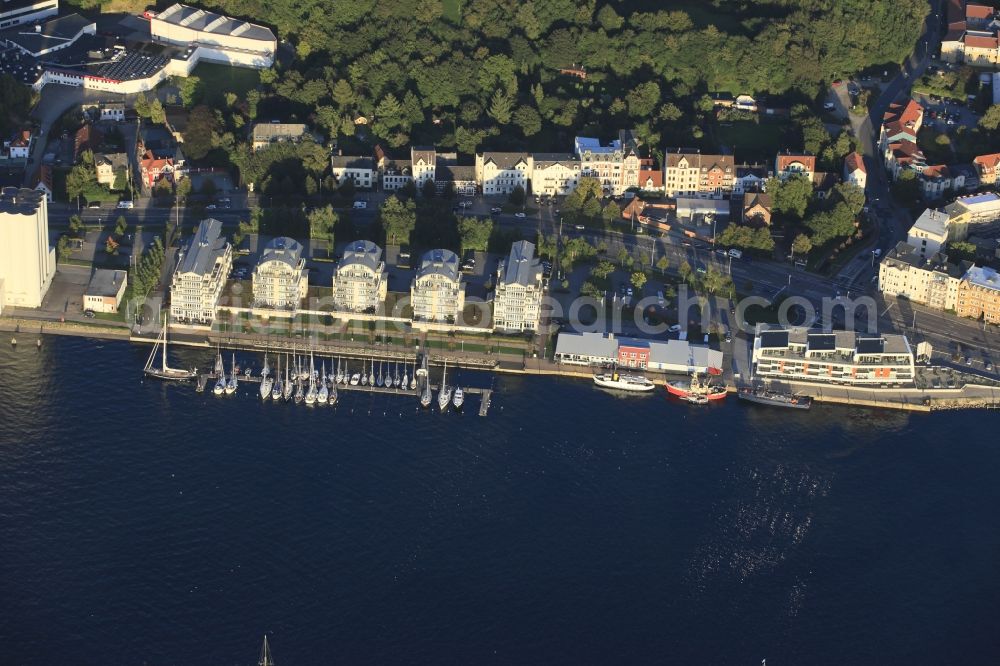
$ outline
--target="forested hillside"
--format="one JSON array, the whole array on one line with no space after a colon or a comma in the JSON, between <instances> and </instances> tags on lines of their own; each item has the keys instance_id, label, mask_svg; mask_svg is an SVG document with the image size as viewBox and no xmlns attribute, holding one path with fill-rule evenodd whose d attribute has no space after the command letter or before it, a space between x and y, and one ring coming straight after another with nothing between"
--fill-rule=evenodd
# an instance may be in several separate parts
<instances>
[{"instance_id":1,"label":"forested hillside","mask_svg":"<svg viewBox=\"0 0 1000 666\"><path fill-rule=\"evenodd\" d=\"M565 136L581 130L609 132L617 127L635 126L649 138L696 137L706 91L760 94L798 92L799 99L813 97L823 82L874 64L898 62L912 50L928 7L926 0L669 0L658 2L604 2L569 0L205 0L199 4L227 13L272 25L294 50L273 82L271 90L299 105L298 114L309 113L329 132L352 133L357 115L373 118L372 133L393 146L417 141L456 146L465 153L484 143L500 147L531 144L535 149L566 149ZM575 64L587 69L585 81L559 74L559 69Z\"/></svg>"}]
</instances>

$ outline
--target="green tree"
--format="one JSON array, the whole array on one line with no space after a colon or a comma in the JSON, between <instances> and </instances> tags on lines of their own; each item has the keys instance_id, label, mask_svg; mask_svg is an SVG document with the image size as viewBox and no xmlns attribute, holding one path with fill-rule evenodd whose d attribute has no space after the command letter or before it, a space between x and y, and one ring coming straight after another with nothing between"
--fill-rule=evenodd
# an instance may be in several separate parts
<instances>
[{"instance_id":1,"label":"green tree","mask_svg":"<svg viewBox=\"0 0 1000 666\"><path fill-rule=\"evenodd\" d=\"M175 77L182 103L186 107L190 108L200 101L203 95L203 88L200 77L195 76L182 77Z\"/></svg>"},{"instance_id":2,"label":"green tree","mask_svg":"<svg viewBox=\"0 0 1000 666\"><path fill-rule=\"evenodd\" d=\"M186 200L190 195L192 188L192 180L188 177L180 178L175 182L175 195L178 200Z\"/></svg>"},{"instance_id":3,"label":"green tree","mask_svg":"<svg viewBox=\"0 0 1000 666\"><path fill-rule=\"evenodd\" d=\"M953 261L976 261L977 249L975 244L965 241L958 241L948 244L948 256Z\"/></svg>"},{"instance_id":4,"label":"green tree","mask_svg":"<svg viewBox=\"0 0 1000 666\"><path fill-rule=\"evenodd\" d=\"M630 280L631 284L635 287L637 291L641 291L647 281L647 277L644 272L636 271L631 274Z\"/></svg>"},{"instance_id":5,"label":"green tree","mask_svg":"<svg viewBox=\"0 0 1000 666\"><path fill-rule=\"evenodd\" d=\"M74 214L69 219L69 233L74 237L78 238L82 236L85 231L84 225L80 217Z\"/></svg>"},{"instance_id":6,"label":"green tree","mask_svg":"<svg viewBox=\"0 0 1000 666\"><path fill-rule=\"evenodd\" d=\"M395 196L389 196L379 210L378 219L387 243L388 244L409 245L410 237L416 225L416 208L414 203L411 199L404 202Z\"/></svg>"},{"instance_id":7,"label":"green tree","mask_svg":"<svg viewBox=\"0 0 1000 666\"><path fill-rule=\"evenodd\" d=\"M665 273L669 266L669 261L666 256L662 256L657 260L656 264L655 264L657 268L661 273Z\"/></svg>"},{"instance_id":8,"label":"green tree","mask_svg":"<svg viewBox=\"0 0 1000 666\"><path fill-rule=\"evenodd\" d=\"M191 110L183 136L184 140L184 154L191 159L199 160L205 157L213 148L218 125L215 113L208 107L200 104Z\"/></svg>"},{"instance_id":9,"label":"green tree","mask_svg":"<svg viewBox=\"0 0 1000 666\"><path fill-rule=\"evenodd\" d=\"M803 256L808 254L812 249L812 243L809 238L809 237L804 234L799 234L794 240L791 246L792 255L798 255Z\"/></svg>"},{"instance_id":10,"label":"green tree","mask_svg":"<svg viewBox=\"0 0 1000 666\"><path fill-rule=\"evenodd\" d=\"M60 236L57 242L56 251L57 249L57 260L60 262L64 262L72 255L72 249L68 237L64 236Z\"/></svg>"},{"instance_id":11,"label":"green tree","mask_svg":"<svg viewBox=\"0 0 1000 666\"><path fill-rule=\"evenodd\" d=\"M490 105L487 111L488 115L502 125L508 124L511 120L512 115L513 99L503 89L497 89L490 101Z\"/></svg>"},{"instance_id":12,"label":"green tree","mask_svg":"<svg viewBox=\"0 0 1000 666\"><path fill-rule=\"evenodd\" d=\"M481 219L473 217L458 217L457 224L461 250L463 252L470 250L487 252L490 237L493 229L493 223L492 219L488 218Z\"/></svg>"},{"instance_id":13,"label":"green tree","mask_svg":"<svg viewBox=\"0 0 1000 666\"><path fill-rule=\"evenodd\" d=\"M627 93L626 98L630 115L634 118L645 118L651 115L657 104L659 103L661 94L659 86L655 81L646 81L634 87Z\"/></svg>"},{"instance_id":14,"label":"green tree","mask_svg":"<svg viewBox=\"0 0 1000 666\"><path fill-rule=\"evenodd\" d=\"M522 105L513 113L513 122L520 127L525 137L533 136L541 131L542 127L542 121L541 117L533 107L526 105Z\"/></svg>"},{"instance_id":15,"label":"green tree","mask_svg":"<svg viewBox=\"0 0 1000 666\"><path fill-rule=\"evenodd\" d=\"M516 185L509 195L509 202L515 206L522 206L525 201L525 189L520 185Z\"/></svg>"},{"instance_id":16,"label":"green tree","mask_svg":"<svg viewBox=\"0 0 1000 666\"><path fill-rule=\"evenodd\" d=\"M617 203L611 200L604 208L602 212L602 216L606 226L608 226L621 219L621 210Z\"/></svg>"},{"instance_id":17,"label":"green tree","mask_svg":"<svg viewBox=\"0 0 1000 666\"><path fill-rule=\"evenodd\" d=\"M123 192L127 190L129 186L128 173L127 168L120 168L115 170L115 177L112 189L116 191Z\"/></svg>"},{"instance_id":18,"label":"green tree","mask_svg":"<svg viewBox=\"0 0 1000 666\"><path fill-rule=\"evenodd\" d=\"M802 175L795 175L782 182L772 177L768 182L767 190L773 193L773 212L786 215L795 219L801 219L805 213L812 195L812 183Z\"/></svg>"},{"instance_id":19,"label":"green tree","mask_svg":"<svg viewBox=\"0 0 1000 666\"><path fill-rule=\"evenodd\" d=\"M121 215L117 217L113 233L115 236L120 237L124 235L127 228L127 221L125 217Z\"/></svg>"},{"instance_id":20,"label":"green tree","mask_svg":"<svg viewBox=\"0 0 1000 666\"><path fill-rule=\"evenodd\" d=\"M688 282L692 274L692 269L690 265L687 260L681 262L678 268L678 273L682 280Z\"/></svg>"},{"instance_id":21,"label":"green tree","mask_svg":"<svg viewBox=\"0 0 1000 666\"><path fill-rule=\"evenodd\" d=\"M615 265L607 260L600 260L591 270L591 275L600 281L604 281L615 271Z\"/></svg>"},{"instance_id":22,"label":"green tree","mask_svg":"<svg viewBox=\"0 0 1000 666\"><path fill-rule=\"evenodd\" d=\"M144 92L138 92L134 101L134 109L139 117L148 119L150 115L150 103Z\"/></svg>"},{"instance_id":23,"label":"green tree","mask_svg":"<svg viewBox=\"0 0 1000 666\"><path fill-rule=\"evenodd\" d=\"M166 119L164 107L158 98L154 98L149 107L149 118L152 123L161 125L164 124Z\"/></svg>"},{"instance_id":24,"label":"green tree","mask_svg":"<svg viewBox=\"0 0 1000 666\"><path fill-rule=\"evenodd\" d=\"M327 246L327 256L330 256L334 244L335 230L339 222L338 215L330 205L311 210L307 215L309 226L311 240L324 240Z\"/></svg>"},{"instance_id":25,"label":"green tree","mask_svg":"<svg viewBox=\"0 0 1000 666\"><path fill-rule=\"evenodd\" d=\"M978 124L980 128L992 132L1000 128L1000 105L994 104L987 108L987 109L980 119Z\"/></svg>"}]
</instances>

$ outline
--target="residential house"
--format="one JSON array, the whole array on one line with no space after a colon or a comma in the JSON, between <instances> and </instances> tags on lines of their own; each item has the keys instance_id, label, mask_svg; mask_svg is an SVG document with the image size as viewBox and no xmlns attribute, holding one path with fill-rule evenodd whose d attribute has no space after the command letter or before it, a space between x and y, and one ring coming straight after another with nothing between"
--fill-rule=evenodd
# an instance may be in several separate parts
<instances>
[{"instance_id":1,"label":"residential house","mask_svg":"<svg viewBox=\"0 0 1000 666\"><path fill-rule=\"evenodd\" d=\"M125 104L120 102L110 102L99 105L99 118L101 121L122 122L125 120Z\"/></svg>"},{"instance_id":2,"label":"residential house","mask_svg":"<svg viewBox=\"0 0 1000 666\"><path fill-rule=\"evenodd\" d=\"M411 163L407 160L393 160L389 159L384 164L382 171L382 189L385 191L394 191L402 188L408 184L413 182Z\"/></svg>"},{"instance_id":3,"label":"residential house","mask_svg":"<svg viewBox=\"0 0 1000 666\"><path fill-rule=\"evenodd\" d=\"M530 154L517 152L496 152L489 151L476 154L476 179L484 195L510 195L518 186L528 193L529 182L533 168L533 159Z\"/></svg>"},{"instance_id":4,"label":"residential house","mask_svg":"<svg viewBox=\"0 0 1000 666\"><path fill-rule=\"evenodd\" d=\"M704 154L694 149L673 149L666 151L664 169L664 192L669 197L687 197L720 199L732 195L735 173L734 157L730 155Z\"/></svg>"},{"instance_id":5,"label":"residential house","mask_svg":"<svg viewBox=\"0 0 1000 666\"><path fill-rule=\"evenodd\" d=\"M355 312L375 312L385 300L387 293L387 277L382 248L368 240L358 240L347 245L334 271L332 286L332 297L336 310Z\"/></svg>"},{"instance_id":6,"label":"residential house","mask_svg":"<svg viewBox=\"0 0 1000 666\"><path fill-rule=\"evenodd\" d=\"M308 135L308 129L306 125L301 123L285 123L271 122L253 124L251 136L251 145L254 152L263 149L276 142L298 142Z\"/></svg>"},{"instance_id":7,"label":"residential house","mask_svg":"<svg viewBox=\"0 0 1000 666\"><path fill-rule=\"evenodd\" d=\"M965 241L972 232L981 234L995 230L1000 223L1000 195L993 192L987 192L982 194L960 197L944 207L944 212L947 216L948 242Z\"/></svg>"},{"instance_id":8,"label":"residential house","mask_svg":"<svg viewBox=\"0 0 1000 666\"><path fill-rule=\"evenodd\" d=\"M559 68L558 72L562 75L578 78L585 81L587 77L587 73L584 67L573 64L571 67L567 67Z\"/></svg>"},{"instance_id":9,"label":"residential house","mask_svg":"<svg viewBox=\"0 0 1000 666\"><path fill-rule=\"evenodd\" d=\"M946 254L939 252L926 256L913 246L901 241L893 249L888 252L879 265L878 288L885 295L903 297L914 302L941 310L957 310L959 283L962 273L960 267L950 263Z\"/></svg>"},{"instance_id":10,"label":"residential house","mask_svg":"<svg viewBox=\"0 0 1000 666\"><path fill-rule=\"evenodd\" d=\"M976 167L979 177L980 184L984 186L992 186L996 185L1000 176L1000 153L992 153L977 156L973 160L973 165Z\"/></svg>"},{"instance_id":11,"label":"residential house","mask_svg":"<svg viewBox=\"0 0 1000 666\"><path fill-rule=\"evenodd\" d=\"M97 182L102 185L106 185L109 189L114 188L117 175L119 171L123 171L127 175L129 164L127 153L99 153L94 155L94 164Z\"/></svg>"},{"instance_id":12,"label":"residential house","mask_svg":"<svg viewBox=\"0 0 1000 666\"><path fill-rule=\"evenodd\" d=\"M172 280L170 313L173 320L184 323L209 324L214 320L217 305L232 266L232 246L221 233L223 224L213 217L202 220L194 236L181 252Z\"/></svg>"},{"instance_id":13,"label":"residential house","mask_svg":"<svg viewBox=\"0 0 1000 666\"><path fill-rule=\"evenodd\" d=\"M7 149L7 153L6 157L13 160L27 159L29 155L32 138L32 131L25 129L17 131L9 141L4 143Z\"/></svg>"},{"instance_id":14,"label":"residential house","mask_svg":"<svg viewBox=\"0 0 1000 666\"><path fill-rule=\"evenodd\" d=\"M948 165L932 165L924 168L919 175L919 179L925 199L930 200L942 198L947 191L964 189L964 175L959 173L953 173Z\"/></svg>"},{"instance_id":15,"label":"residential house","mask_svg":"<svg viewBox=\"0 0 1000 666\"><path fill-rule=\"evenodd\" d=\"M493 320L495 329L505 331L536 331L539 323L541 301L543 294L543 271L540 261L535 255L535 245L522 239L512 245L509 256L498 265L495 291L493 297Z\"/></svg>"},{"instance_id":16,"label":"residential house","mask_svg":"<svg viewBox=\"0 0 1000 666\"><path fill-rule=\"evenodd\" d=\"M48 203L52 203L53 189L52 170L51 166L43 164L37 170L34 175L32 180L34 189L43 195Z\"/></svg>"},{"instance_id":17,"label":"residential house","mask_svg":"<svg viewBox=\"0 0 1000 666\"><path fill-rule=\"evenodd\" d=\"M908 142L915 145L917 141L917 134L922 125L923 117L923 107L912 99L908 98L905 102L892 102L884 114L880 131L879 146L884 154L889 150L890 144Z\"/></svg>"},{"instance_id":18,"label":"residential house","mask_svg":"<svg viewBox=\"0 0 1000 666\"><path fill-rule=\"evenodd\" d=\"M762 192L766 190L766 183L771 173L765 164L744 164L736 166L736 174L733 181L733 197L740 196L746 193L751 192Z\"/></svg>"},{"instance_id":19,"label":"residential house","mask_svg":"<svg viewBox=\"0 0 1000 666\"><path fill-rule=\"evenodd\" d=\"M415 185L418 191L422 191L425 182L429 181L432 182L436 181L435 174L437 158L436 149L432 146L415 146L411 148L411 174Z\"/></svg>"},{"instance_id":20,"label":"residential house","mask_svg":"<svg viewBox=\"0 0 1000 666\"><path fill-rule=\"evenodd\" d=\"M639 181L638 186L640 190L648 192L664 192L663 169L658 166L653 158L647 157L640 159Z\"/></svg>"},{"instance_id":21,"label":"residential house","mask_svg":"<svg viewBox=\"0 0 1000 666\"><path fill-rule=\"evenodd\" d=\"M816 156L804 153L792 153L787 151L779 153L776 158L774 172L775 176L782 182L795 175L800 175L804 177L808 180L813 181L816 170Z\"/></svg>"},{"instance_id":22,"label":"residential house","mask_svg":"<svg viewBox=\"0 0 1000 666\"><path fill-rule=\"evenodd\" d=\"M897 179L900 173L905 169L913 170L919 174L926 166L926 159L922 151L915 142L908 140L900 140L888 144L884 156L885 165L893 180Z\"/></svg>"},{"instance_id":23,"label":"residential house","mask_svg":"<svg viewBox=\"0 0 1000 666\"><path fill-rule=\"evenodd\" d=\"M995 11L993 7L979 4L969 3L965 9L965 17L967 28L971 30L981 30L988 29L995 15Z\"/></svg>"},{"instance_id":24,"label":"residential house","mask_svg":"<svg viewBox=\"0 0 1000 666\"><path fill-rule=\"evenodd\" d=\"M859 386L912 385L915 377L914 354L907 339L903 335L889 334L880 335L843 331L830 332L794 327L785 328L758 324L751 357L753 376L763 380L779 380Z\"/></svg>"},{"instance_id":25,"label":"residential house","mask_svg":"<svg viewBox=\"0 0 1000 666\"><path fill-rule=\"evenodd\" d=\"M949 164L949 168L953 175L953 190L957 192L969 192L977 190L981 185L979 171L972 163Z\"/></svg>"},{"instance_id":26,"label":"residential house","mask_svg":"<svg viewBox=\"0 0 1000 666\"><path fill-rule=\"evenodd\" d=\"M454 158L445 159L443 154L439 154L435 174L435 185L438 193L443 193L450 184L453 192L461 196L474 196L477 191L475 165L457 165L457 154L452 154Z\"/></svg>"},{"instance_id":27,"label":"residential house","mask_svg":"<svg viewBox=\"0 0 1000 666\"><path fill-rule=\"evenodd\" d=\"M103 313L117 313L123 301L124 294L127 284L127 272L123 270L95 269L90 281L83 295L83 306L85 310Z\"/></svg>"},{"instance_id":28,"label":"residential house","mask_svg":"<svg viewBox=\"0 0 1000 666\"><path fill-rule=\"evenodd\" d=\"M980 67L988 67L992 68L1000 64L1000 41L996 32L984 32L967 30L964 37L963 46L962 62L968 65Z\"/></svg>"},{"instance_id":29,"label":"residential house","mask_svg":"<svg viewBox=\"0 0 1000 666\"><path fill-rule=\"evenodd\" d=\"M411 301L413 321L429 321L453 323L459 321L464 305L464 295L465 287L459 265L459 260L455 253L446 249L434 249L424 254L419 268L411 286Z\"/></svg>"},{"instance_id":30,"label":"residential house","mask_svg":"<svg viewBox=\"0 0 1000 666\"><path fill-rule=\"evenodd\" d=\"M162 177L173 184L181 174L174 164L173 159L169 158L157 158L153 156L152 152L147 152L140 160L140 169L143 186L147 188L153 188Z\"/></svg>"},{"instance_id":31,"label":"residential house","mask_svg":"<svg viewBox=\"0 0 1000 666\"><path fill-rule=\"evenodd\" d=\"M376 181L375 162L371 157L334 155L331 159L331 172L338 184L342 184L348 180L353 180L355 187L363 189L371 189Z\"/></svg>"},{"instance_id":32,"label":"residential house","mask_svg":"<svg viewBox=\"0 0 1000 666\"><path fill-rule=\"evenodd\" d=\"M301 243L288 237L278 237L271 240L265 248L254 270L252 285L254 307L277 310L295 311L308 294L308 273Z\"/></svg>"},{"instance_id":33,"label":"residential house","mask_svg":"<svg viewBox=\"0 0 1000 666\"><path fill-rule=\"evenodd\" d=\"M959 316L979 319L988 323L1000 323L1000 276L994 268L973 266L963 276L959 284L957 313Z\"/></svg>"},{"instance_id":34,"label":"residential house","mask_svg":"<svg viewBox=\"0 0 1000 666\"><path fill-rule=\"evenodd\" d=\"M928 208L917 219L908 232L907 242L910 246L914 247L921 258L927 259L942 251L943 246L948 242L949 215L944 211Z\"/></svg>"},{"instance_id":35,"label":"residential house","mask_svg":"<svg viewBox=\"0 0 1000 666\"><path fill-rule=\"evenodd\" d=\"M772 211L772 200L769 194L761 192L752 192L744 195L743 213L742 218L745 223L755 226L769 226L771 223Z\"/></svg>"},{"instance_id":36,"label":"residential house","mask_svg":"<svg viewBox=\"0 0 1000 666\"><path fill-rule=\"evenodd\" d=\"M560 153L535 153L532 157L533 168L531 176L531 184L532 192L536 195L561 196L566 195L573 191L578 184L581 173L581 161L576 155Z\"/></svg>"},{"instance_id":37,"label":"residential house","mask_svg":"<svg viewBox=\"0 0 1000 666\"><path fill-rule=\"evenodd\" d=\"M632 130L620 130L618 138L607 145L602 145L599 139L588 137L575 137L575 153L580 161L580 177L597 178L606 194L617 196L630 188L639 188L640 157L638 151L640 143Z\"/></svg>"},{"instance_id":38,"label":"residential house","mask_svg":"<svg viewBox=\"0 0 1000 666\"><path fill-rule=\"evenodd\" d=\"M860 153L854 151L846 156L844 162L844 180L863 190L866 190L867 178L867 173L863 157Z\"/></svg>"}]
</instances>

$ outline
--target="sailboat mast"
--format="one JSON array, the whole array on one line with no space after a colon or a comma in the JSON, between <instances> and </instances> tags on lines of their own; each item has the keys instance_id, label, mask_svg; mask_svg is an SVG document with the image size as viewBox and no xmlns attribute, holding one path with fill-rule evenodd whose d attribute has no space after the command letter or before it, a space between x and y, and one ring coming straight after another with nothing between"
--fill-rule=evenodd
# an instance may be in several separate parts
<instances>
[{"instance_id":1,"label":"sailboat mast","mask_svg":"<svg viewBox=\"0 0 1000 666\"><path fill-rule=\"evenodd\" d=\"M168 320L166 312L164 318L163 343L162 368L165 374L167 367L167 342Z\"/></svg>"}]
</instances>

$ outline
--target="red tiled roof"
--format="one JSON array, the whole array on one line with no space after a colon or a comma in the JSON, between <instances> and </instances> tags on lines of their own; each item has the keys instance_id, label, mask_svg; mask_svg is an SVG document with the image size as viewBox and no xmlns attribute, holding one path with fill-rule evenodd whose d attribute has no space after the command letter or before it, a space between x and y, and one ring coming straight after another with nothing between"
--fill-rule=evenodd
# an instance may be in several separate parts
<instances>
[{"instance_id":1,"label":"red tiled roof","mask_svg":"<svg viewBox=\"0 0 1000 666\"><path fill-rule=\"evenodd\" d=\"M857 152L852 152L846 156L845 161L848 173L852 173L859 170L863 173L866 173L866 169L864 164L863 157Z\"/></svg>"},{"instance_id":2,"label":"red tiled roof","mask_svg":"<svg viewBox=\"0 0 1000 666\"><path fill-rule=\"evenodd\" d=\"M802 154L778 154L776 167L778 171L786 171L790 165L797 163L801 163L808 171L814 172L816 165L816 157L812 155Z\"/></svg>"},{"instance_id":3,"label":"red tiled roof","mask_svg":"<svg viewBox=\"0 0 1000 666\"><path fill-rule=\"evenodd\" d=\"M998 39L994 36L989 37L976 35L966 35L965 40L965 45L968 47L979 48L996 49L998 45Z\"/></svg>"},{"instance_id":4,"label":"red tiled roof","mask_svg":"<svg viewBox=\"0 0 1000 666\"><path fill-rule=\"evenodd\" d=\"M14 138L10 142L10 147L25 147L29 145L31 137L31 133L30 130L21 130L15 134Z\"/></svg>"},{"instance_id":5,"label":"red tiled roof","mask_svg":"<svg viewBox=\"0 0 1000 666\"><path fill-rule=\"evenodd\" d=\"M897 121L904 124L917 123L922 119L923 111L922 107L912 99L908 99L905 104L895 103L891 103L883 117L883 121Z\"/></svg>"},{"instance_id":6,"label":"red tiled roof","mask_svg":"<svg viewBox=\"0 0 1000 666\"><path fill-rule=\"evenodd\" d=\"M652 185L657 188L663 186L663 171L656 169L641 169L639 173L639 182L640 186L645 186L647 180L652 180Z\"/></svg>"},{"instance_id":7,"label":"red tiled roof","mask_svg":"<svg viewBox=\"0 0 1000 666\"><path fill-rule=\"evenodd\" d=\"M1000 153L994 153L992 154L987 154L978 156L973 159L974 164L982 170L995 170L1000 164Z\"/></svg>"},{"instance_id":8,"label":"red tiled roof","mask_svg":"<svg viewBox=\"0 0 1000 666\"><path fill-rule=\"evenodd\" d=\"M965 21L960 21L948 24L948 32L942 40L944 42L956 42L961 41L965 34L967 26Z\"/></svg>"},{"instance_id":9,"label":"red tiled roof","mask_svg":"<svg viewBox=\"0 0 1000 666\"><path fill-rule=\"evenodd\" d=\"M933 165L924 167L922 174L925 178L946 178L950 177L950 171L946 165Z\"/></svg>"},{"instance_id":10,"label":"red tiled roof","mask_svg":"<svg viewBox=\"0 0 1000 666\"><path fill-rule=\"evenodd\" d=\"M993 14L993 8L988 6L973 4L966 5L965 13L966 19L974 19L985 20L991 18Z\"/></svg>"},{"instance_id":11,"label":"red tiled roof","mask_svg":"<svg viewBox=\"0 0 1000 666\"><path fill-rule=\"evenodd\" d=\"M914 142L907 140L903 140L898 142L892 143L889 147L893 154L897 162L908 162L917 159L924 159L924 155L918 146Z\"/></svg>"}]
</instances>

